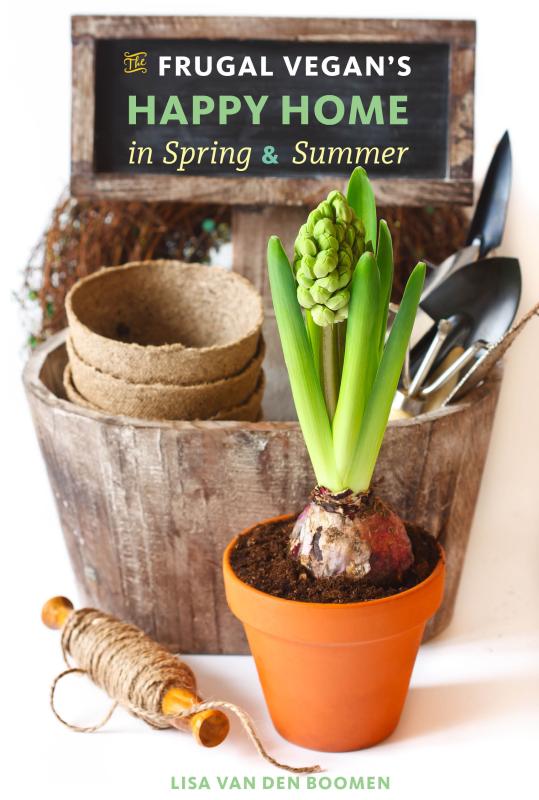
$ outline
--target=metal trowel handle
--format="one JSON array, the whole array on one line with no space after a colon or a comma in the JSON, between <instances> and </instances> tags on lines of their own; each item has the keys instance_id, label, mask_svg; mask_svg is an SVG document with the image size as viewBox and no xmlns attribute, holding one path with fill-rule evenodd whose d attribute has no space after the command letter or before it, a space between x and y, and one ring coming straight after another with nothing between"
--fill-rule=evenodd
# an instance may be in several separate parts
<instances>
[{"instance_id":1,"label":"metal trowel handle","mask_svg":"<svg viewBox=\"0 0 539 800\"><path fill-rule=\"evenodd\" d=\"M441 319L438 323L437 328L425 355L418 367L409 386L408 394L411 396L418 394L432 367L444 343L455 326L455 319Z\"/></svg>"},{"instance_id":2,"label":"metal trowel handle","mask_svg":"<svg viewBox=\"0 0 539 800\"><path fill-rule=\"evenodd\" d=\"M469 347L440 375L427 386L422 388L419 392L419 398L426 399L441 388L464 368L473 361L479 352L488 349L489 345L485 340L478 340Z\"/></svg>"}]
</instances>

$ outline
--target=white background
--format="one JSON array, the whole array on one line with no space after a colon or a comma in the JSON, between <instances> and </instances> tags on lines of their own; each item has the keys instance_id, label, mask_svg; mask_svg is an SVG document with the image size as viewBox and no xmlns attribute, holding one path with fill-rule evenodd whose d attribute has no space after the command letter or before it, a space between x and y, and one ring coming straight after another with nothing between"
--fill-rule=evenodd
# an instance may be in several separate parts
<instances>
[{"instance_id":1,"label":"white background","mask_svg":"<svg viewBox=\"0 0 539 800\"><path fill-rule=\"evenodd\" d=\"M268 7L244 1L179 3L132 0L34 3L12 0L3 16L0 70L2 85L2 270L1 313L3 353L2 418L2 549L0 554L3 619L1 706L5 732L0 786L4 797L160 797L180 795L168 789L171 775L278 774L258 760L236 727L222 748L203 752L181 733L152 731L120 711L103 733L84 736L64 730L47 710L49 678L61 668L58 636L39 625L40 604L52 594L76 595L45 473L20 384L23 334L11 294L19 285L23 264L44 226L54 202L69 178L70 13L343 15L476 18L478 22L476 100L476 180L482 178L494 146L506 127L510 128L514 157L513 194L503 252L520 257L524 275L522 312L539 298L539 216L536 65L538 17L531 3L518 0L503 5L475 0L379 2L321 4L276 0ZM534 319L510 353L460 593L455 621L445 635L421 650L402 724L388 742L373 750L343 755L313 754L283 742L269 725L250 658L191 658L206 694L243 702L260 724L262 736L277 757L299 764L319 761L332 774L391 775L393 798L471 797L480 793L491 798L532 796L536 792L537 688L537 579L539 426L537 422L539 322ZM103 699L79 682L61 693L62 710L81 722L95 720L104 706ZM265 791L262 796L294 797L291 793ZM299 796L335 796L320 790ZM228 796L253 796L252 792L224 793Z\"/></svg>"}]
</instances>

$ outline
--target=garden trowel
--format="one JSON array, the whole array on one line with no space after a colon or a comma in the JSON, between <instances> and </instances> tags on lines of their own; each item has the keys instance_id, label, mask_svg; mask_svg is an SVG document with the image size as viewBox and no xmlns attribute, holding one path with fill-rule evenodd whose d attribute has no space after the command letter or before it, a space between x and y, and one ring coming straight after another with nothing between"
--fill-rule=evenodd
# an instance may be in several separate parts
<instances>
[{"instance_id":1,"label":"garden trowel","mask_svg":"<svg viewBox=\"0 0 539 800\"><path fill-rule=\"evenodd\" d=\"M511 186L512 164L510 139L507 130L497 146L486 175L468 233L465 245L447 258L437 267L432 270L425 284L411 339L412 348L434 324L434 319L429 315L426 300L434 292L452 275L462 268L484 257L501 244L503 236Z\"/></svg>"}]
</instances>

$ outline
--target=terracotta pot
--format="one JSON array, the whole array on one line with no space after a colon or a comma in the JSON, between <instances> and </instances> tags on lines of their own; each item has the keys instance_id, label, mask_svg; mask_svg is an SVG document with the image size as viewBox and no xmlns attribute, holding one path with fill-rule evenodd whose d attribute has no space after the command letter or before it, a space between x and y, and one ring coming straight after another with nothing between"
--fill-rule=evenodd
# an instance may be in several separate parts
<instances>
[{"instance_id":1,"label":"terracotta pot","mask_svg":"<svg viewBox=\"0 0 539 800\"><path fill-rule=\"evenodd\" d=\"M389 736L398 723L406 696L413 667L426 622L437 610L442 600L445 568L443 552L440 547L441 558L431 575L415 587L397 595L377 600L344 604L307 603L278 598L255 589L240 580L233 571L229 559L238 537L227 546L223 561L226 596L231 610L243 623L272 720L280 734L295 744L322 751L348 751L372 746ZM265 524L291 519L293 514L260 523ZM251 527L239 535L249 534Z\"/></svg>"}]
</instances>

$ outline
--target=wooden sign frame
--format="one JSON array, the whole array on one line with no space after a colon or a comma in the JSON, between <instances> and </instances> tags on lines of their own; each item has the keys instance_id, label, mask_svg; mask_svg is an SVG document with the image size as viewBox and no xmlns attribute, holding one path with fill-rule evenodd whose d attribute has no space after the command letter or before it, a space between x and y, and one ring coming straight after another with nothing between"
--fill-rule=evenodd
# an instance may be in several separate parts
<instances>
[{"instance_id":1,"label":"wooden sign frame","mask_svg":"<svg viewBox=\"0 0 539 800\"><path fill-rule=\"evenodd\" d=\"M72 72L72 108L71 191L77 197L114 199L119 200L223 202L233 205L312 205L341 181L334 176L311 178L246 177L239 178L153 174L96 173L94 166L95 49L96 40L130 38L155 39L180 39L287 40L301 42L333 41L391 43L439 43L448 45L450 62L448 153L447 175L444 179L383 178L373 180L378 202L387 205L419 205L454 202L469 205L473 200L474 73L475 65L475 22L450 20L336 19L290 18L122 16L74 16L72 20L73 67Z\"/></svg>"}]
</instances>

